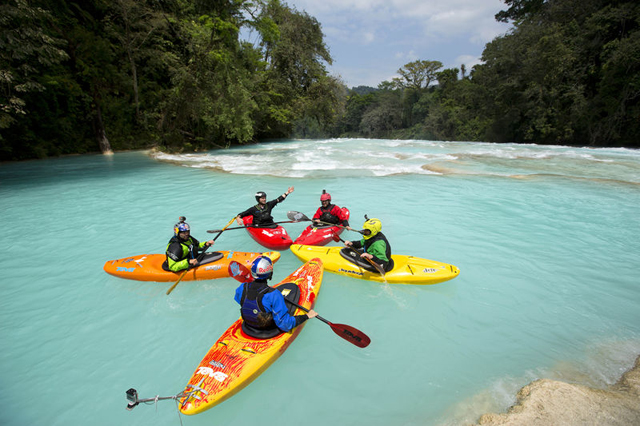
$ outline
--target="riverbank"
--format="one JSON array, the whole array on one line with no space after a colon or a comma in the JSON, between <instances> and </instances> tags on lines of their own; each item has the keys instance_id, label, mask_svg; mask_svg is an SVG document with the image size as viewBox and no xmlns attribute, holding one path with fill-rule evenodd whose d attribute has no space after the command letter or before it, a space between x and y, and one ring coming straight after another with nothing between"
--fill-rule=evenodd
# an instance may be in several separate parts
<instances>
[{"instance_id":1,"label":"riverbank","mask_svg":"<svg viewBox=\"0 0 640 426\"><path fill-rule=\"evenodd\" d=\"M617 426L640 425L640 356L638 356L633 367L622 376L615 384L603 389L599 389L547 379L537 380L522 388L518 393L516 402L505 414L483 414L475 425L488 426L571 426L585 425Z\"/></svg>"}]
</instances>

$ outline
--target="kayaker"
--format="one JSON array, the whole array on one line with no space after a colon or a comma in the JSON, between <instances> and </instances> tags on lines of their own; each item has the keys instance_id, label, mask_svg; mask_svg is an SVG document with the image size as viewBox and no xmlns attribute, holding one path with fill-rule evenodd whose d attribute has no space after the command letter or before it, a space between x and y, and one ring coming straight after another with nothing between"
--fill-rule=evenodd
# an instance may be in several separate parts
<instances>
[{"instance_id":1,"label":"kayaker","mask_svg":"<svg viewBox=\"0 0 640 426\"><path fill-rule=\"evenodd\" d=\"M323 189L320 199L321 205L317 210L312 219L312 220L316 226L321 225L321 222L344 226L348 230L352 230L341 208L335 204L331 204L331 195Z\"/></svg>"},{"instance_id":2,"label":"kayaker","mask_svg":"<svg viewBox=\"0 0 640 426\"><path fill-rule=\"evenodd\" d=\"M256 193L255 197L258 204L238 214L236 219L239 225L243 225L242 217L253 216L253 221L251 225L259 227L267 227L274 224L273 218L271 214L272 209L279 203L285 200L289 194L294 191L294 187L292 186L283 194L277 198L268 202L266 200L266 193L261 191Z\"/></svg>"},{"instance_id":3,"label":"kayaker","mask_svg":"<svg viewBox=\"0 0 640 426\"><path fill-rule=\"evenodd\" d=\"M359 241L345 241L345 246L357 249L363 248L364 252L361 257L367 258L380 265L387 272L393 268L393 264L391 247L386 237L381 231L381 221L375 218L369 219L367 218L363 225L364 229L360 232L363 234L363 239Z\"/></svg>"},{"instance_id":4,"label":"kayaker","mask_svg":"<svg viewBox=\"0 0 640 426\"><path fill-rule=\"evenodd\" d=\"M273 270L273 264L270 258L265 256L260 256L254 260L251 266L251 274L255 281L241 284L236 290L234 300L241 305L241 316L244 322L243 330L254 337L262 338L265 333L277 329L283 332L287 332L310 318L317 316L316 312L312 310L305 314L292 316L285 303L285 299L281 292L271 287L266 282L272 278Z\"/></svg>"},{"instance_id":5,"label":"kayaker","mask_svg":"<svg viewBox=\"0 0 640 426\"><path fill-rule=\"evenodd\" d=\"M179 222L174 225L174 235L170 240L166 249L166 260L162 268L176 272L198 265L198 252L203 250L214 244L214 240L205 241L201 243L195 238L190 235L190 228L189 224L185 222L186 217L180 217Z\"/></svg>"}]
</instances>

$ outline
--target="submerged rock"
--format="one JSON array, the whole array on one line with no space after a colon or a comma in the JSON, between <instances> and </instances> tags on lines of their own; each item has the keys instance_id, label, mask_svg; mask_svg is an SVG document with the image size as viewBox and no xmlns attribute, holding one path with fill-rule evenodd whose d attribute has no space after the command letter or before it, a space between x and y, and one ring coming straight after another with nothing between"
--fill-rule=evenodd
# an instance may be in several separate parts
<instances>
[{"instance_id":1,"label":"submerged rock","mask_svg":"<svg viewBox=\"0 0 640 426\"><path fill-rule=\"evenodd\" d=\"M595 389L590 387L546 379L537 380L524 387L518 392L517 401L505 414L483 414L477 424L484 426L575 426L582 425L619 426L640 425L640 355L636 360L634 367L625 373L617 383L605 389Z\"/></svg>"}]
</instances>

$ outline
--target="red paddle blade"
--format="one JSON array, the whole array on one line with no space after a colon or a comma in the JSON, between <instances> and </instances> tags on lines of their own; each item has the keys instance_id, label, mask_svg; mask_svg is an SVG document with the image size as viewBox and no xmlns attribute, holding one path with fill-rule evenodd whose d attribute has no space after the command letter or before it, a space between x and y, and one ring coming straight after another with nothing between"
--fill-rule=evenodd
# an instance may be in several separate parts
<instances>
[{"instance_id":1,"label":"red paddle blade","mask_svg":"<svg viewBox=\"0 0 640 426\"><path fill-rule=\"evenodd\" d=\"M338 234L333 233L332 235L332 239L336 242L340 242L341 240L341 239Z\"/></svg>"},{"instance_id":2,"label":"red paddle blade","mask_svg":"<svg viewBox=\"0 0 640 426\"><path fill-rule=\"evenodd\" d=\"M329 323L330 326L335 333L342 338L357 346L361 348L365 348L370 344L371 340L368 336L359 330L355 328L348 325L343 324L339 324Z\"/></svg>"},{"instance_id":3,"label":"red paddle blade","mask_svg":"<svg viewBox=\"0 0 640 426\"><path fill-rule=\"evenodd\" d=\"M245 266L235 261L231 261L228 267L228 272L231 277L242 283L249 282L253 280L249 269Z\"/></svg>"}]
</instances>

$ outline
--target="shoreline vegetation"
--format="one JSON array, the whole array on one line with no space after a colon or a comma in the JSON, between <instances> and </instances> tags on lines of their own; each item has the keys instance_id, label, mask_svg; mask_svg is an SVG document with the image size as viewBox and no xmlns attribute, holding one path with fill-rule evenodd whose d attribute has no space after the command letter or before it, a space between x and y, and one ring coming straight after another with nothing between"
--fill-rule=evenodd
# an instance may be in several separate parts
<instances>
[{"instance_id":1,"label":"shoreline vegetation","mask_svg":"<svg viewBox=\"0 0 640 426\"><path fill-rule=\"evenodd\" d=\"M582 426L587 425L610 426L621 426L640 425L640 356L638 356L633 367L624 373L616 383L603 389L598 389L582 385L547 379L537 380L525 386L518 392L516 403L503 414L491 413L483 414L473 426Z\"/></svg>"},{"instance_id":2,"label":"shoreline vegetation","mask_svg":"<svg viewBox=\"0 0 640 426\"><path fill-rule=\"evenodd\" d=\"M401 65L395 77L376 86L347 87L340 76L330 75L326 67L334 63L317 19L278 0L243 0L219 2L129 0L116 2L68 2L8 0L0 6L0 139L0 162L78 154L156 148L172 153L188 153L276 139L315 139L340 137L529 143L551 145L640 148L640 60L640 5L635 1L584 0L577 8L574 0L503 0L505 7L495 19L512 24L512 29L486 44L478 65L449 68L430 57ZM252 43L240 36L249 33Z\"/></svg>"}]
</instances>

